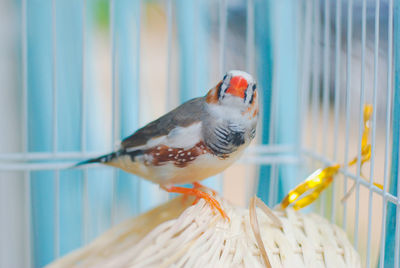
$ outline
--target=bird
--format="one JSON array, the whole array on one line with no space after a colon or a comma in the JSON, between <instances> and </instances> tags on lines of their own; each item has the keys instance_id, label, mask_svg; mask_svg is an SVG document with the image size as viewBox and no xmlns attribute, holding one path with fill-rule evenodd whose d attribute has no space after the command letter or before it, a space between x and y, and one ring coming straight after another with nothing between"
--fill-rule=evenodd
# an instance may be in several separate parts
<instances>
[{"instance_id":1,"label":"bird","mask_svg":"<svg viewBox=\"0 0 400 268\"><path fill-rule=\"evenodd\" d=\"M169 192L195 196L196 200L203 199L213 208L219 211L222 217L229 219L216 199L206 191L202 191L201 180L220 173L236 161L242 154L245 149L255 137L259 108L256 82L251 75L243 71L233 70L227 72L221 81L204 96L192 99L182 104L173 110L144 126L122 141L117 151L78 163L76 166L94 163L109 165L139 176L159 185L163 189ZM193 189L175 185L193 183Z\"/></svg>"}]
</instances>

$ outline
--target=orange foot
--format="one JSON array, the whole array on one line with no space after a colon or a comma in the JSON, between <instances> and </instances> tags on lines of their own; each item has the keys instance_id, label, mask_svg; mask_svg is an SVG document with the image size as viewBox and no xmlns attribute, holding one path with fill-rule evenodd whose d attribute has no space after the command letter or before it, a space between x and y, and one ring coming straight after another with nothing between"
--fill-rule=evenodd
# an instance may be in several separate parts
<instances>
[{"instance_id":1,"label":"orange foot","mask_svg":"<svg viewBox=\"0 0 400 268\"><path fill-rule=\"evenodd\" d=\"M166 187L160 186L166 191L172 193L179 193L187 195L191 195L196 197L196 200L201 198L205 200L212 208L218 210L222 217L228 220L229 220L229 218L221 207L218 201L214 198L209 195L209 194L197 189L199 184L196 187L195 183L194 186L196 188L188 188L173 186L168 188Z\"/></svg>"},{"instance_id":2,"label":"orange foot","mask_svg":"<svg viewBox=\"0 0 400 268\"><path fill-rule=\"evenodd\" d=\"M194 189L203 188L207 190L212 192L213 196L216 196L217 194L218 193L214 190L198 182L194 182L193 184L192 182L193 186Z\"/></svg>"},{"instance_id":3,"label":"orange foot","mask_svg":"<svg viewBox=\"0 0 400 268\"><path fill-rule=\"evenodd\" d=\"M212 192L213 196L216 196L217 192L210 188L198 182L193 182L192 185L193 185L193 189L197 189L202 188L207 190L208 191ZM187 194L185 194L182 199L182 202L185 203L186 203L187 199L189 195ZM197 196L193 203L191 204L193 205L197 204L197 203L200 199L201 198Z\"/></svg>"}]
</instances>

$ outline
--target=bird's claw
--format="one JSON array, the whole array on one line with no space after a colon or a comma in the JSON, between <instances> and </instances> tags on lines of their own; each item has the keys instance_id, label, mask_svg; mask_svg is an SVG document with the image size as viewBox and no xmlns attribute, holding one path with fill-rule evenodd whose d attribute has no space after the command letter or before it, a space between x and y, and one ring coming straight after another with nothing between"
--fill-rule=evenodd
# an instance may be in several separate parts
<instances>
[{"instance_id":1,"label":"bird's claw","mask_svg":"<svg viewBox=\"0 0 400 268\"><path fill-rule=\"evenodd\" d=\"M226 213L225 212L221 207L218 201L213 197L209 194L205 192L198 189L201 184L197 184L197 185L198 186L194 185L194 188L188 188L173 186L168 188L166 187L161 187L168 192L175 193L180 193L185 195L186 196L190 195L196 197L196 199L194 203L197 203L199 199L204 199L212 208L217 210L221 215L224 219L230 220ZM215 191L213 194L216 195Z\"/></svg>"}]
</instances>

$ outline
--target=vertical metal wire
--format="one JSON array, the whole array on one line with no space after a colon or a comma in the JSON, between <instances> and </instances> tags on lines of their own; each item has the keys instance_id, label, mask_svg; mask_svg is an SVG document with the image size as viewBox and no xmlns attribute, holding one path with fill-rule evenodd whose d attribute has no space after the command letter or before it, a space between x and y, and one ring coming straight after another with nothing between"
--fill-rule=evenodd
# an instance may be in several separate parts
<instances>
[{"instance_id":1,"label":"vertical metal wire","mask_svg":"<svg viewBox=\"0 0 400 268\"><path fill-rule=\"evenodd\" d=\"M138 99L141 99L140 90L140 63L141 59L140 55L141 47L141 16L140 16L142 8L142 0L138 0L138 7L139 13L136 26L136 41L138 45L137 44L136 51L136 66L138 66L138 68L136 68L137 73L136 76L138 81L137 82L138 87L139 85L138 94ZM135 210L136 211L140 211L140 208L142 208L141 199L142 201L141 193L142 195L141 191L137 191L136 194L138 195L136 201L137 199L137 204ZM141 106L139 101L137 109L138 113L137 117L138 119L138 123L140 120L140 116ZM143 181L142 179L139 179L137 185L139 190L140 189L142 188L141 185Z\"/></svg>"},{"instance_id":2,"label":"vertical metal wire","mask_svg":"<svg viewBox=\"0 0 400 268\"><path fill-rule=\"evenodd\" d=\"M329 100L329 85L330 63L330 17L330 0L325 0L324 11L324 55L323 59L324 61L323 92L323 124L322 129L323 127L322 146L322 154L326 157L327 139L328 118Z\"/></svg>"},{"instance_id":3,"label":"vertical metal wire","mask_svg":"<svg viewBox=\"0 0 400 268\"><path fill-rule=\"evenodd\" d=\"M345 137L345 151L344 162L346 163L348 162L349 146L350 119L350 112L351 80L352 58L352 30L353 4L353 0L348 0L347 19L347 64L346 70L347 74L346 81L346 119L345 126L346 124ZM345 231L347 227L347 203L343 203L343 221L342 226ZM344 192L347 193L347 183L348 179L346 175L344 175ZM347 166L344 167L344 172L347 173Z\"/></svg>"},{"instance_id":4,"label":"vertical metal wire","mask_svg":"<svg viewBox=\"0 0 400 268\"><path fill-rule=\"evenodd\" d=\"M299 52L299 81L297 102L298 108L297 118L296 119L298 123L299 129L298 139L296 143L295 153L300 157L303 136L302 125L303 127L304 107L303 108L304 101L304 88L303 88L305 76L305 72L304 68L306 60L306 55L305 51L306 51L305 45L306 41L306 19L307 21L306 15L307 5L306 1L304 1L297 6L297 14L296 12L297 19L296 23L297 23L299 31L298 36Z\"/></svg>"},{"instance_id":5,"label":"vertical metal wire","mask_svg":"<svg viewBox=\"0 0 400 268\"><path fill-rule=\"evenodd\" d=\"M57 49L56 20L56 0L52 0L52 54L53 52L52 61L52 72L53 80L52 78L53 96L53 108L52 106L53 112L53 153L57 153L57 133L58 129L57 107Z\"/></svg>"},{"instance_id":6,"label":"vertical metal wire","mask_svg":"<svg viewBox=\"0 0 400 268\"><path fill-rule=\"evenodd\" d=\"M333 158L334 162L337 162L338 132L339 126L339 119L340 97L340 92L341 70L340 66L341 62L340 60L341 58L341 5L342 0L337 0L336 3L335 33L335 88L334 111L334 129ZM332 200L331 205L331 222L335 222L336 212L336 200ZM335 197L336 195L336 180L334 180L332 184L332 196Z\"/></svg>"},{"instance_id":7,"label":"vertical metal wire","mask_svg":"<svg viewBox=\"0 0 400 268\"><path fill-rule=\"evenodd\" d=\"M380 0L376 0L375 5L375 26L374 30L375 34L374 45L374 75L373 98L373 109L372 122L371 145L370 173L369 186L369 194L368 213L367 242L366 263L366 267L371 267L371 239L372 217L372 212L373 190L372 192L373 183L375 159L376 128L377 101L377 91L379 78L378 74L379 56L379 28Z\"/></svg>"},{"instance_id":8,"label":"vertical metal wire","mask_svg":"<svg viewBox=\"0 0 400 268\"><path fill-rule=\"evenodd\" d=\"M81 99L82 103L81 112L81 151L82 153L86 152L86 118L87 114L86 109L86 0L83 0L82 7L82 61L81 65L82 71L82 84ZM83 194L82 198L83 204L83 226L82 235L83 233L82 241L85 246L88 242L88 228L89 212L88 189L88 168L83 168Z\"/></svg>"},{"instance_id":9,"label":"vertical metal wire","mask_svg":"<svg viewBox=\"0 0 400 268\"><path fill-rule=\"evenodd\" d=\"M52 59L52 72L53 80L52 78L53 96L53 105L52 109L53 113L53 153L55 154L57 151L57 133L58 129L57 102L57 41L56 22L57 24L56 15L56 0L52 0L52 48L53 52ZM58 259L60 254L60 224L59 220L60 216L60 201L59 170L55 170L54 193L54 210L54 249L55 259Z\"/></svg>"},{"instance_id":10,"label":"vertical metal wire","mask_svg":"<svg viewBox=\"0 0 400 268\"><path fill-rule=\"evenodd\" d=\"M24 207L25 207L26 212L25 219L26 217L25 224L26 239L25 248L25 259L27 262L27 267L33 267L32 241L32 237L31 216L32 215L31 210L31 185L30 172L28 171L24 171L24 190L26 194Z\"/></svg>"},{"instance_id":11,"label":"vertical metal wire","mask_svg":"<svg viewBox=\"0 0 400 268\"><path fill-rule=\"evenodd\" d=\"M320 33L321 35L320 28L320 0L314 0L313 13L314 17L313 34L313 59L312 82L312 95L311 106L312 114L311 137L311 148L317 151L318 145L318 141L319 137L318 133L319 127L319 115L320 103L319 104L320 91L319 83L320 75L319 77L321 65L320 62ZM323 200L320 206L320 213L323 214Z\"/></svg>"},{"instance_id":12,"label":"vertical metal wire","mask_svg":"<svg viewBox=\"0 0 400 268\"><path fill-rule=\"evenodd\" d=\"M319 110L318 112L319 106L319 75L318 77L320 67L319 62L319 51L320 46L319 39L320 30L319 25L320 21L319 20L319 0L314 0L313 13L314 20L313 31L313 69L312 74L313 72L312 87L312 110L311 143L311 148L317 149L318 142L317 144L318 136L318 117Z\"/></svg>"},{"instance_id":13,"label":"vertical metal wire","mask_svg":"<svg viewBox=\"0 0 400 268\"><path fill-rule=\"evenodd\" d=\"M167 98L166 109L167 111L171 109L172 107L173 99L173 95L171 91L171 84L172 68L171 64L172 52L172 0L167 0L167 67L167 88L166 86L167 92Z\"/></svg>"},{"instance_id":14,"label":"vertical metal wire","mask_svg":"<svg viewBox=\"0 0 400 268\"><path fill-rule=\"evenodd\" d=\"M226 42L227 20L227 0L220 0L219 3L219 20L220 18L219 27L219 74L222 79L223 76L225 71L226 65L225 58ZM224 179L224 173L223 175L222 173L220 178L223 183ZM224 185L222 185L223 189Z\"/></svg>"},{"instance_id":15,"label":"vertical metal wire","mask_svg":"<svg viewBox=\"0 0 400 268\"><path fill-rule=\"evenodd\" d=\"M198 48L198 32L200 31L199 26L199 14L200 10L199 5L199 0L192 0L195 12L194 12L193 16L194 24L193 22L194 27L193 32L193 38L194 42L193 51L193 64L192 68L193 74L193 83L195 90L196 94L201 91L199 90L198 75L198 61L198 52L197 54Z\"/></svg>"},{"instance_id":16,"label":"vertical metal wire","mask_svg":"<svg viewBox=\"0 0 400 268\"><path fill-rule=\"evenodd\" d=\"M330 62L330 52L329 54L330 46L330 9L329 5L331 0L325 0L324 7L324 57L323 55L324 64L323 71L324 69L323 80L323 110L322 108L323 113L322 118L322 155L326 156L328 126L329 92L329 84ZM327 196L325 192L322 196L321 203L322 215L325 215L325 211L326 201Z\"/></svg>"},{"instance_id":17,"label":"vertical metal wire","mask_svg":"<svg viewBox=\"0 0 400 268\"><path fill-rule=\"evenodd\" d=\"M400 207L399 202L398 202L397 201L396 208L396 221L395 240L395 247L394 251L395 253L394 262L395 268L399 268L399 259L400 241L400 237L399 239L400 233ZM396 197L398 201L399 201L400 194L400 168L399 170L400 164L400 157L398 157L397 170L397 174L396 178L392 178L397 180L397 189ZM399 139L400 137L400 131L399 134Z\"/></svg>"},{"instance_id":18,"label":"vertical metal wire","mask_svg":"<svg viewBox=\"0 0 400 268\"><path fill-rule=\"evenodd\" d=\"M115 144L114 144L117 138L117 124L116 120L117 114L117 110L116 81L116 58L115 60L116 55L115 32L115 23L114 18L115 2L116 1L112 0L110 2L110 23L109 21L110 27L110 32L111 66L111 73L112 107L112 129L113 127L112 134L112 148L113 148Z\"/></svg>"},{"instance_id":19,"label":"vertical metal wire","mask_svg":"<svg viewBox=\"0 0 400 268\"><path fill-rule=\"evenodd\" d=\"M277 90L272 90L271 97L271 110L270 114L269 139L269 143L273 145L276 141L275 136L276 138L276 129L275 129L278 110L278 94ZM273 163L271 166L270 180L269 191L269 202L270 206L274 205L277 200L278 183L279 169L279 164Z\"/></svg>"},{"instance_id":20,"label":"vertical metal wire","mask_svg":"<svg viewBox=\"0 0 400 268\"><path fill-rule=\"evenodd\" d=\"M225 70L225 50L226 38L227 18L227 5L226 0L220 0L219 3L220 4L219 9L219 17L220 21L219 28L219 68L219 72L221 78L224 74Z\"/></svg>"},{"instance_id":21,"label":"vertical metal wire","mask_svg":"<svg viewBox=\"0 0 400 268\"><path fill-rule=\"evenodd\" d=\"M22 118L21 122L22 122L21 128L22 132L22 149L24 154L26 154L28 150L28 96L27 89L28 85L27 68L28 70L27 61L27 9L26 4L27 6L27 0L22 0L22 37L21 35L22 43L22 112Z\"/></svg>"},{"instance_id":22,"label":"vertical metal wire","mask_svg":"<svg viewBox=\"0 0 400 268\"><path fill-rule=\"evenodd\" d=\"M268 139L270 144L274 144L276 141L275 137L276 135L276 131L275 127L276 125L275 121L277 118L278 103L277 90L272 90L271 97L271 102L269 133L269 139ZM275 163L271 164L271 165L269 189L268 201L270 206L274 205L276 201L276 197L278 188L278 182L277 184L279 173L279 165ZM274 87L271 88L274 89Z\"/></svg>"},{"instance_id":23,"label":"vertical metal wire","mask_svg":"<svg viewBox=\"0 0 400 268\"><path fill-rule=\"evenodd\" d=\"M398 181L397 182L396 197L397 201L396 208L396 222L395 241L395 245L394 254L395 252L394 261L394 267L397 268L399 267L399 258L400 242L399 238L400 232L400 204L399 200L400 194L400 157L398 157L397 170L398 174L397 175L397 179L393 173L393 179ZM392 52L393 38L393 0L389 1L389 12L388 47L388 71L387 80L388 90L392 91L392 62L393 56ZM384 189L386 189L385 186L386 186L384 183ZM395 137L392 138L395 139Z\"/></svg>"},{"instance_id":24,"label":"vertical metal wire","mask_svg":"<svg viewBox=\"0 0 400 268\"><path fill-rule=\"evenodd\" d=\"M55 178L54 185L54 235L54 249L55 259L58 259L60 255L60 200L59 196L60 190L60 181L59 174L60 170L56 169L54 178Z\"/></svg>"},{"instance_id":25,"label":"vertical metal wire","mask_svg":"<svg viewBox=\"0 0 400 268\"><path fill-rule=\"evenodd\" d=\"M361 87L360 96L359 119L359 131L357 156L357 163L356 165L357 169L356 173L355 190L355 213L354 236L354 246L357 251L358 247L358 241L359 213L360 183L361 177L360 179L361 173L361 148L363 128L363 116L365 88L365 55L366 43L365 45L366 39L366 0L363 0L362 5L362 22L361 41L362 45L361 52Z\"/></svg>"},{"instance_id":26,"label":"vertical metal wire","mask_svg":"<svg viewBox=\"0 0 400 268\"><path fill-rule=\"evenodd\" d=\"M84 167L83 172L83 218L82 216L83 222L83 228L82 235L83 233L82 242L85 246L88 243L89 239L88 240L89 220L89 207L88 188L88 169Z\"/></svg>"},{"instance_id":27,"label":"vertical metal wire","mask_svg":"<svg viewBox=\"0 0 400 268\"><path fill-rule=\"evenodd\" d=\"M22 0L22 5L21 9L22 13L22 27L21 31L22 49L22 118L21 122L22 142L22 151L24 155L24 160L26 160L26 156L28 151L28 92L27 94L28 86L28 80L27 73L28 69L27 60L27 0ZM25 203L24 205L26 213L25 218L26 218L25 223L26 240L25 247L25 258L28 267L32 267L32 243L31 234L32 230L31 225L31 206L30 199L31 201L30 188L31 190L30 181L30 171L24 171L24 188L26 196L25 197Z\"/></svg>"},{"instance_id":28,"label":"vertical metal wire","mask_svg":"<svg viewBox=\"0 0 400 268\"><path fill-rule=\"evenodd\" d=\"M82 56L81 63L82 73L81 96L81 152L85 152L86 150L86 56L85 58L86 50L86 0L83 0L82 5Z\"/></svg>"},{"instance_id":29,"label":"vertical metal wire","mask_svg":"<svg viewBox=\"0 0 400 268\"><path fill-rule=\"evenodd\" d=\"M272 85L271 100L270 116L269 129L269 139L268 137L269 144L274 144L276 141L275 137L276 135L276 130L275 128L276 124L275 122L277 118L278 102L278 93ZM276 197L278 188L278 184L277 182L279 174L279 165L275 163L274 163L272 164L271 165L270 174L270 178L268 200L270 206L274 205L276 201Z\"/></svg>"},{"instance_id":30,"label":"vertical metal wire","mask_svg":"<svg viewBox=\"0 0 400 268\"><path fill-rule=\"evenodd\" d=\"M304 33L303 35L304 41L302 57L302 67L301 90L301 102L299 116L299 126L309 126L309 106L310 84L310 70L313 63L312 56L312 50L311 52L313 41L312 25L313 17L313 2L309 1L305 1L304 20ZM300 146L299 150L302 151L305 142L304 138L305 134L303 128L300 132L299 142L300 140Z\"/></svg>"},{"instance_id":31,"label":"vertical metal wire","mask_svg":"<svg viewBox=\"0 0 400 268\"><path fill-rule=\"evenodd\" d=\"M305 1L305 3L304 36L303 57L302 76L301 84L302 94L301 104L300 115L301 113L299 125L302 126L308 126L308 117L309 119L308 112L309 101L310 83L310 67L312 64L311 56L312 34L311 29L312 31L312 13L311 9L312 9L311 1ZM300 133L301 137L300 138L300 142L303 143L304 131L303 129Z\"/></svg>"},{"instance_id":32,"label":"vertical metal wire","mask_svg":"<svg viewBox=\"0 0 400 268\"><path fill-rule=\"evenodd\" d=\"M253 75L255 75L254 69L254 52L255 42L254 37L255 39L254 5L254 0L249 0L247 1L246 12L246 67L246 71ZM253 189L249 190L247 186L251 184L246 184L245 198L247 198L244 200L249 200L250 198L249 194L254 194L254 186L253 184ZM245 165L245 174L249 174L250 172L250 165Z\"/></svg>"},{"instance_id":33,"label":"vertical metal wire","mask_svg":"<svg viewBox=\"0 0 400 268\"><path fill-rule=\"evenodd\" d=\"M269 187L269 192L268 201L270 206L272 206L275 204L276 200L277 184L277 178L278 174L277 169L277 164L273 163L271 166L270 181Z\"/></svg>"},{"instance_id":34,"label":"vertical metal wire","mask_svg":"<svg viewBox=\"0 0 400 268\"><path fill-rule=\"evenodd\" d=\"M391 118L392 106L392 60L393 26L393 0L389 0L389 6L388 29L388 44L387 67L387 91L386 114L386 131L385 140L384 175L383 192L382 215L380 252L380 260L379 267L384 268L385 251L386 229L387 203L386 193L388 193L388 187L389 165L390 141Z\"/></svg>"},{"instance_id":35,"label":"vertical metal wire","mask_svg":"<svg viewBox=\"0 0 400 268\"><path fill-rule=\"evenodd\" d=\"M247 28L246 33L246 71L250 73L250 74L254 74L254 57L255 35L254 8L254 0L248 0L247 3L247 9L246 24Z\"/></svg>"},{"instance_id":36,"label":"vertical metal wire","mask_svg":"<svg viewBox=\"0 0 400 268\"><path fill-rule=\"evenodd\" d=\"M117 113L118 105L118 99L116 85L116 50L115 45L116 47L115 40L115 23L114 19L115 1L111 0L110 3L110 39L111 57L111 74L112 86L111 84L112 90L112 126L113 130L112 131L111 148L114 149L115 142L118 136L118 128L117 121L118 111ZM113 168L112 191L112 195L111 218L111 224L114 225L116 219L115 210L116 212L117 186L117 171Z\"/></svg>"},{"instance_id":37,"label":"vertical metal wire","mask_svg":"<svg viewBox=\"0 0 400 268\"><path fill-rule=\"evenodd\" d=\"M171 110L174 102L174 95L172 91L171 92L172 71L172 67L171 63L172 57L172 29L173 25L172 16L172 0L167 0L167 7L166 5L167 13L167 67L166 65L167 71L167 83L166 88L167 92L166 105L166 111L167 111ZM167 195L169 200L173 197L173 193L168 193Z\"/></svg>"},{"instance_id":38,"label":"vertical metal wire","mask_svg":"<svg viewBox=\"0 0 400 268\"><path fill-rule=\"evenodd\" d=\"M141 17L140 15L142 11L142 0L138 0L138 8L139 12L138 19L136 26L136 41L138 45L136 47L136 66L138 66L138 68L136 68L137 72L136 76L138 81L137 80L137 84L140 88L140 73L141 51ZM139 101L137 110L138 112L138 119L140 119L140 116L141 106ZM138 94L138 98L141 99L140 93L140 89L139 87ZM171 35L172 33L172 20L171 22ZM171 14L172 12L172 5L171 7ZM172 50L172 44L170 49ZM171 37L171 41L172 43L172 39ZM143 180L139 180L139 182L141 181Z\"/></svg>"}]
</instances>

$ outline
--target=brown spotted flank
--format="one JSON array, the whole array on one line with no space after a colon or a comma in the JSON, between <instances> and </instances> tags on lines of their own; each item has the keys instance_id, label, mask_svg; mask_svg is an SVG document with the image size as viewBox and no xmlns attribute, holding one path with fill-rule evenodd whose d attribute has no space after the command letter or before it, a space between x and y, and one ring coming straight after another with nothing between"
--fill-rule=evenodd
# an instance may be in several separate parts
<instances>
[{"instance_id":1,"label":"brown spotted flank","mask_svg":"<svg viewBox=\"0 0 400 268\"><path fill-rule=\"evenodd\" d=\"M211 153L210 149L205 145L202 140L192 147L186 150L182 148L171 148L165 145L161 145L152 148L145 151L145 153L152 156L152 160L151 164L156 166L160 166L169 162L172 162L175 166L180 167L185 167L189 163L195 160L199 156L207 153Z\"/></svg>"}]
</instances>

